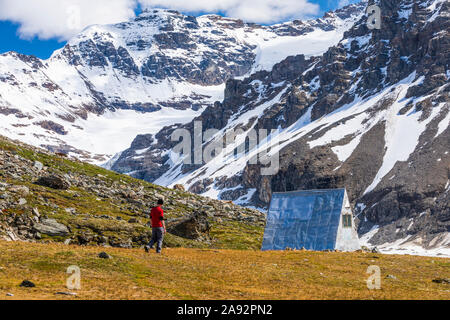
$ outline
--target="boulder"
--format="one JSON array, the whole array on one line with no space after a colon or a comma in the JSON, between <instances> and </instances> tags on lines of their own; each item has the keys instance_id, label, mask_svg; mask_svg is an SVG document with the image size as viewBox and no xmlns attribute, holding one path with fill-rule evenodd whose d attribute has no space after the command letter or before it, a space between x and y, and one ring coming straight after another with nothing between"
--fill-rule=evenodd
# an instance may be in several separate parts
<instances>
[{"instance_id":1,"label":"boulder","mask_svg":"<svg viewBox=\"0 0 450 320\"><path fill-rule=\"evenodd\" d=\"M192 216L177 221L173 223L173 225L169 226L168 231L170 233L184 238L191 239L197 239L201 237L209 237L210 225L208 221L208 217L206 213L202 211L203 212L195 212Z\"/></svg>"},{"instance_id":2,"label":"boulder","mask_svg":"<svg viewBox=\"0 0 450 320\"><path fill-rule=\"evenodd\" d=\"M11 192L20 194L25 196L29 194L30 192L29 188L25 186L13 186L8 190Z\"/></svg>"},{"instance_id":3,"label":"boulder","mask_svg":"<svg viewBox=\"0 0 450 320\"><path fill-rule=\"evenodd\" d=\"M35 161L33 166L36 171L38 172L42 171L43 167L43 164L41 162L37 161Z\"/></svg>"},{"instance_id":4,"label":"boulder","mask_svg":"<svg viewBox=\"0 0 450 320\"><path fill-rule=\"evenodd\" d=\"M37 208L33 208L32 211L33 216L37 217L38 219L40 216L40 214Z\"/></svg>"},{"instance_id":5,"label":"boulder","mask_svg":"<svg viewBox=\"0 0 450 320\"><path fill-rule=\"evenodd\" d=\"M28 280L24 280L20 285L20 287L31 288L35 287L36 285L32 282Z\"/></svg>"},{"instance_id":6,"label":"boulder","mask_svg":"<svg viewBox=\"0 0 450 320\"><path fill-rule=\"evenodd\" d=\"M71 292L57 292L54 294L59 295L73 296L77 296L77 293Z\"/></svg>"},{"instance_id":7,"label":"boulder","mask_svg":"<svg viewBox=\"0 0 450 320\"><path fill-rule=\"evenodd\" d=\"M48 175L50 176L41 177L37 180L35 184L47 187L58 190L66 190L70 188L70 183L63 178L59 176L55 175Z\"/></svg>"},{"instance_id":8,"label":"boulder","mask_svg":"<svg viewBox=\"0 0 450 320\"><path fill-rule=\"evenodd\" d=\"M94 236L90 234L83 232L81 234L77 235L77 241L79 245L86 245L93 241Z\"/></svg>"},{"instance_id":9,"label":"boulder","mask_svg":"<svg viewBox=\"0 0 450 320\"><path fill-rule=\"evenodd\" d=\"M69 232L68 228L64 225L60 223L53 219L44 219L39 223L34 224L34 229L39 232L50 236L66 236L70 233Z\"/></svg>"},{"instance_id":10,"label":"boulder","mask_svg":"<svg viewBox=\"0 0 450 320\"><path fill-rule=\"evenodd\" d=\"M450 284L450 278L441 278L437 279L433 279L432 282L442 284Z\"/></svg>"},{"instance_id":11,"label":"boulder","mask_svg":"<svg viewBox=\"0 0 450 320\"><path fill-rule=\"evenodd\" d=\"M66 208L65 211L66 212L70 214L75 215L77 214L76 209L72 208Z\"/></svg>"},{"instance_id":12,"label":"boulder","mask_svg":"<svg viewBox=\"0 0 450 320\"><path fill-rule=\"evenodd\" d=\"M180 191L185 192L185 190L184 186L180 184L175 184L177 185L174 185L173 189L176 190Z\"/></svg>"},{"instance_id":13,"label":"boulder","mask_svg":"<svg viewBox=\"0 0 450 320\"><path fill-rule=\"evenodd\" d=\"M98 257L102 259L111 259L111 256L105 252L100 252L102 253L99 253Z\"/></svg>"}]
</instances>

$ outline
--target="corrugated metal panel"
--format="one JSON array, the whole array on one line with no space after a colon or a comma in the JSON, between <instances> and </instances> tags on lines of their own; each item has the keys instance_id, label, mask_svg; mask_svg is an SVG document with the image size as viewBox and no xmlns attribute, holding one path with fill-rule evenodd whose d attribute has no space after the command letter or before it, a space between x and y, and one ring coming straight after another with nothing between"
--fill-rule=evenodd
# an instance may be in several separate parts
<instances>
[{"instance_id":1,"label":"corrugated metal panel","mask_svg":"<svg viewBox=\"0 0 450 320\"><path fill-rule=\"evenodd\" d=\"M298 249L304 248L310 250L315 250L319 251L328 249L333 250L336 244L336 239L345 192L345 189L335 189L333 190L319 190L299 191L283 193L273 193L272 199L267 218L266 228L263 241L262 250L283 250L287 248Z\"/></svg>"}]
</instances>

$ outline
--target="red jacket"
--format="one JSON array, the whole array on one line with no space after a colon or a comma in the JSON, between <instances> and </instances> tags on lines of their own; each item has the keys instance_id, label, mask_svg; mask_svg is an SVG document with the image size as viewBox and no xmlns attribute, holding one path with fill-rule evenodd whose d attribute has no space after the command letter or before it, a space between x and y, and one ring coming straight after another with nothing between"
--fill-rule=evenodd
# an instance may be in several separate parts
<instances>
[{"instance_id":1,"label":"red jacket","mask_svg":"<svg viewBox=\"0 0 450 320\"><path fill-rule=\"evenodd\" d=\"M152 223L152 228L158 228L163 227L162 222L164 220L164 216L163 209L160 207L155 207L151 209L151 213L150 216Z\"/></svg>"}]
</instances>

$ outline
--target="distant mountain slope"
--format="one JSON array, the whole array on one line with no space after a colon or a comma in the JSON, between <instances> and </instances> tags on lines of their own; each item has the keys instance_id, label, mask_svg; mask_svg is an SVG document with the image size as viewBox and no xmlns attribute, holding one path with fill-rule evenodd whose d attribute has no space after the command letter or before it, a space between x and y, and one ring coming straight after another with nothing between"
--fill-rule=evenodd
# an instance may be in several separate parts
<instances>
[{"instance_id":1,"label":"distant mountain slope","mask_svg":"<svg viewBox=\"0 0 450 320\"><path fill-rule=\"evenodd\" d=\"M326 14L323 18L309 21L297 21L271 26L263 26L212 15L197 17L187 16L171 10L151 10L128 22L105 26L96 25L89 27L45 61L13 52L0 55L0 127L2 134L34 145L68 153L88 161L100 163L109 159L116 153L125 149L138 134L156 133L165 126L188 122L216 101L222 100L226 80L247 75L258 70L270 70L275 63L295 54L320 55L341 39L343 34L362 14L364 6L360 4Z\"/></svg>"},{"instance_id":2,"label":"distant mountain slope","mask_svg":"<svg viewBox=\"0 0 450 320\"><path fill-rule=\"evenodd\" d=\"M218 153L225 159L200 165L188 165L170 149L178 144L170 141L171 132L180 127L194 133L194 122L180 126L166 127L159 134L139 136L112 166L114 170L163 185L183 184L193 192L250 206L266 207L273 191L346 187L360 219L359 231L369 243L400 249L405 246L448 251L450 247L450 96L450 18L450 2L441 0L403 1L380 0L368 2L379 4L382 14L382 30L369 30L366 24L367 17L363 17L345 34L343 39L320 57L294 56L276 64L272 70L257 72L244 80L228 80L223 102L207 108L195 121L200 121L204 131L214 128L220 130L204 147L223 139L227 130L240 128L244 132L237 137L243 142L246 134L250 129L281 129L272 139L279 141L279 146L271 146L269 142L260 143L256 148L242 152L226 149ZM280 169L276 175L261 176L261 165L248 164L251 158L269 148L269 155L280 154Z\"/></svg>"}]
</instances>

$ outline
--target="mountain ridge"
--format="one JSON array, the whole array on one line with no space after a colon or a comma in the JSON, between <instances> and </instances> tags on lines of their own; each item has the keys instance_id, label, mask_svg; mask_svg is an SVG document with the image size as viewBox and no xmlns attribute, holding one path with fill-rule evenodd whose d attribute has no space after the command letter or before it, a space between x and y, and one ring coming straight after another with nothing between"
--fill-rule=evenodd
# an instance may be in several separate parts
<instances>
[{"instance_id":1,"label":"mountain ridge","mask_svg":"<svg viewBox=\"0 0 450 320\"><path fill-rule=\"evenodd\" d=\"M138 134L156 133L166 125L189 122L204 109L223 99L225 81L229 78L244 76L258 69L270 68L275 63L289 55L294 45L309 42L312 34L316 39L316 45L297 49L307 51L311 54L319 54L328 48L330 41L335 42L356 17L362 14L362 5L355 5L316 20L292 22L270 26L245 23L241 20L212 16L192 17L170 10L154 10L146 12L127 22L105 26L95 25L87 28L46 60L14 53L0 54L0 121L3 134L36 146L41 146L98 164L110 159L116 153L124 150ZM276 49L282 45L284 50Z\"/></svg>"}]
</instances>

